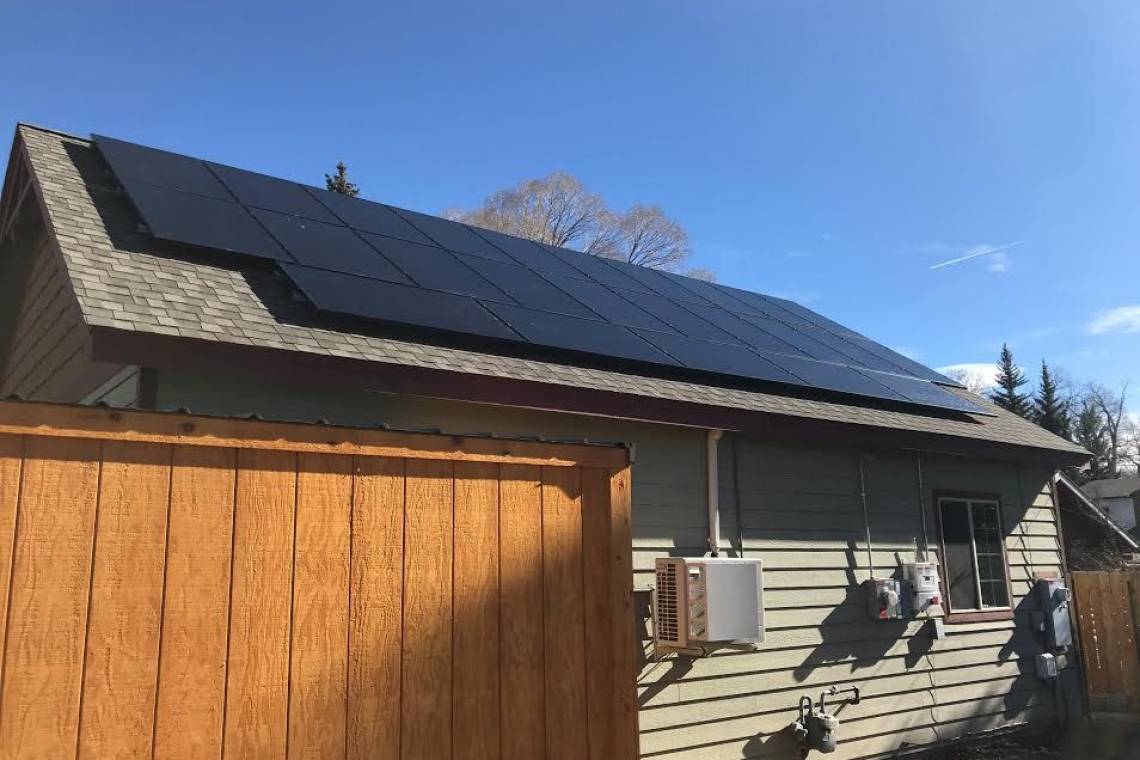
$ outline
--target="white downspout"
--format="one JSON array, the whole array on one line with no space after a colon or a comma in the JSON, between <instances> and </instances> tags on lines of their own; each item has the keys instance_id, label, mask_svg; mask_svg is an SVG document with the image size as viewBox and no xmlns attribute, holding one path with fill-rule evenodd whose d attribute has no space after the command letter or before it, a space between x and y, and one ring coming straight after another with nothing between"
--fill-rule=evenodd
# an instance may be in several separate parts
<instances>
[{"instance_id":1,"label":"white downspout","mask_svg":"<svg viewBox=\"0 0 1140 760\"><path fill-rule=\"evenodd\" d=\"M706 447L707 467L708 542L711 556L715 557L719 556L720 550L719 544L720 526L719 503L718 460L718 443L724 431L717 429L710 429L707 433Z\"/></svg>"}]
</instances>

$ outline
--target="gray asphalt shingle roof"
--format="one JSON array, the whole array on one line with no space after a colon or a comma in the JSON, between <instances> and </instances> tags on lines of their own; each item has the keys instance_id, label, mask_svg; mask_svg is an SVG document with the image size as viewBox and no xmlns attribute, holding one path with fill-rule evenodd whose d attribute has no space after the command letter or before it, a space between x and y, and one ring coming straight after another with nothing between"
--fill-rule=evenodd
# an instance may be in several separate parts
<instances>
[{"instance_id":1,"label":"gray asphalt shingle roof","mask_svg":"<svg viewBox=\"0 0 1140 760\"><path fill-rule=\"evenodd\" d=\"M22 124L18 129L42 203L87 325L145 333L203 339L236 345L268 348L412 367L440 369L490 377L544 383L838 423L905 430L1073 453L1082 449L961 389L953 391L994 411L996 417L966 416L960 419L924 415L920 410L883 409L625 373L432 345L281 321L240 271L165 255L156 240L137 231L138 220L90 141Z\"/></svg>"}]
</instances>

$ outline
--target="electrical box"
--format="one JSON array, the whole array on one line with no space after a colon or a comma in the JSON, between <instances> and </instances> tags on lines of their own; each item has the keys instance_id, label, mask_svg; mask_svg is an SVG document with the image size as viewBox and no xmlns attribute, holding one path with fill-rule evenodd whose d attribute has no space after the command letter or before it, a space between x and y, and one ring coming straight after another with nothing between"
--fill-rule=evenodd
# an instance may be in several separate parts
<instances>
[{"instance_id":1,"label":"electrical box","mask_svg":"<svg viewBox=\"0 0 1140 760\"><path fill-rule=\"evenodd\" d=\"M909 599L904 582L893 578L872 578L864 582L868 615L874 620L890 620L901 619L909 615L910 608Z\"/></svg>"},{"instance_id":2,"label":"electrical box","mask_svg":"<svg viewBox=\"0 0 1140 760\"><path fill-rule=\"evenodd\" d=\"M1051 650L1071 648L1072 638L1070 592L1061 579L1039 578L1035 584L1035 592L1043 618L1043 633L1045 648Z\"/></svg>"},{"instance_id":3,"label":"electrical box","mask_svg":"<svg viewBox=\"0 0 1140 760\"><path fill-rule=\"evenodd\" d=\"M756 559L702 557L698 558L660 558L656 560L656 578L654 622L654 637L657 645L684 648L712 642L730 642L753 643L764 641L763 583L762 562Z\"/></svg>"},{"instance_id":4,"label":"electrical box","mask_svg":"<svg viewBox=\"0 0 1140 760\"><path fill-rule=\"evenodd\" d=\"M913 595L912 605L915 612L920 614L937 615L942 614L940 582L937 563L931 562L915 562L904 564L904 574Z\"/></svg>"}]
</instances>

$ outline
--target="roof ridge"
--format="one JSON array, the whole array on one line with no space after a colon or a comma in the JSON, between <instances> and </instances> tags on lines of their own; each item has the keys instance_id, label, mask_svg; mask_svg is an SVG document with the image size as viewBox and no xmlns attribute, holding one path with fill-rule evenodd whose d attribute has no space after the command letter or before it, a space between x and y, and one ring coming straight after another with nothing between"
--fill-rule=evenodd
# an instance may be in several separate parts
<instances>
[{"instance_id":1,"label":"roof ridge","mask_svg":"<svg viewBox=\"0 0 1140 760\"><path fill-rule=\"evenodd\" d=\"M17 121L16 125L16 129L26 128L40 132L55 135L90 143L89 137L87 137L51 128L25 121Z\"/></svg>"}]
</instances>

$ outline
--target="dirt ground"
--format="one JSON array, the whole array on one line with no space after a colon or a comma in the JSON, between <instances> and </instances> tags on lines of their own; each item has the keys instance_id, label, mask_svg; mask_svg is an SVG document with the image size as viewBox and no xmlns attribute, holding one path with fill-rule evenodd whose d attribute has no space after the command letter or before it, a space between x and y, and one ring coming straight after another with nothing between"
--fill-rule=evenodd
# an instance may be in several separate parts
<instances>
[{"instance_id":1,"label":"dirt ground","mask_svg":"<svg viewBox=\"0 0 1140 760\"><path fill-rule=\"evenodd\" d=\"M1140 760L1140 718L1110 715L1095 715L1070 724L1064 733L1012 736L981 744L956 748L939 755L940 760Z\"/></svg>"}]
</instances>

